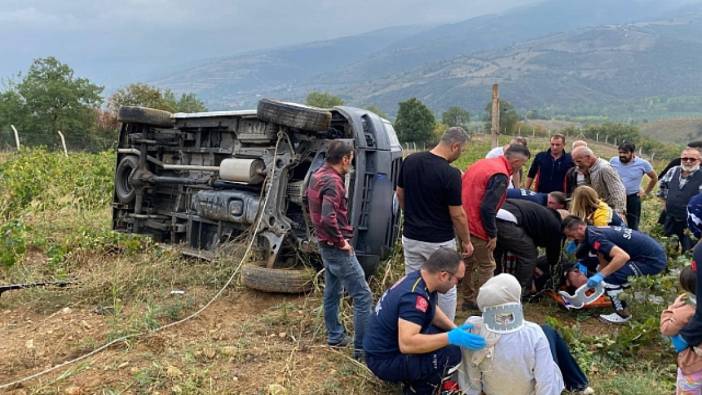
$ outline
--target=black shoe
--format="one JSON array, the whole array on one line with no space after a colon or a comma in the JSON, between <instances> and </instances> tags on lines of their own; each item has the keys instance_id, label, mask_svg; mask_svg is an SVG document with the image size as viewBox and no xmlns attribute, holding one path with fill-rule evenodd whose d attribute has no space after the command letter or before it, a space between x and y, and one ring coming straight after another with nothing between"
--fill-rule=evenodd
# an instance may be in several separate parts
<instances>
[{"instance_id":1,"label":"black shoe","mask_svg":"<svg viewBox=\"0 0 702 395\"><path fill-rule=\"evenodd\" d=\"M328 347L329 346L333 348L343 348L347 346L348 346L351 341L351 338L347 335L345 335L343 339L338 342L334 343L328 343Z\"/></svg>"},{"instance_id":2,"label":"black shoe","mask_svg":"<svg viewBox=\"0 0 702 395\"><path fill-rule=\"evenodd\" d=\"M353 358L357 361L363 363L365 362L365 352L362 350L357 350L355 349L353 353Z\"/></svg>"}]
</instances>

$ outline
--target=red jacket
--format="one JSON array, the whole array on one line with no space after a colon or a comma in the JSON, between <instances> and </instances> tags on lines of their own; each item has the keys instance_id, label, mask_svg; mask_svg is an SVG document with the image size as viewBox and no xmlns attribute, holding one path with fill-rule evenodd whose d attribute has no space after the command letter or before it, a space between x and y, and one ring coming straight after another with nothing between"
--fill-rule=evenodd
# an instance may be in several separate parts
<instances>
[{"instance_id":1,"label":"red jacket","mask_svg":"<svg viewBox=\"0 0 702 395\"><path fill-rule=\"evenodd\" d=\"M344 240L351 240L353 233L353 229L349 222L344 179L336 170L326 163L311 176L307 192L308 204L310 219L314 226L318 240L322 244L340 247L344 245Z\"/></svg>"},{"instance_id":2,"label":"red jacket","mask_svg":"<svg viewBox=\"0 0 702 395\"><path fill-rule=\"evenodd\" d=\"M468 219L471 236L487 241L489 237L482 222L480 212L480 208L489 179L496 174L504 174L508 179L511 173L509 163L503 155L499 157L479 160L471 165L466 171L462 178L462 204ZM503 194L497 207L498 209L502 207L506 199L506 194Z\"/></svg>"}]
</instances>

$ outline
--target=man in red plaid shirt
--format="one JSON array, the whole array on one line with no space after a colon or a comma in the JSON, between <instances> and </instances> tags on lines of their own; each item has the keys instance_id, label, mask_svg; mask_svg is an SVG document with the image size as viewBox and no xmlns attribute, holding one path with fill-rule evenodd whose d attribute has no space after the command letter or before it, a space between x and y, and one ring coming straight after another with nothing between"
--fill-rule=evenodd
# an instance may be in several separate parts
<instances>
[{"instance_id":1,"label":"man in red plaid shirt","mask_svg":"<svg viewBox=\"0 0 702 395\"><path fill-rule=\"evenodd\" d=\"M355 255L353 248L349 242L353 233L353 229L349 222L344 176L351 170L353 155L353 146L347 140L333 140L328 145L325 164L312 175L307 192L309 213L319 242L320 252L325 269L324 314L328 345L335 347L343 347L350 341L338 319L340 301L344 288L353 299L354 309L354 358L361 359L363 355L363 337L371 306L372 296L362 268Z\"/></svg>"}]
</instances>

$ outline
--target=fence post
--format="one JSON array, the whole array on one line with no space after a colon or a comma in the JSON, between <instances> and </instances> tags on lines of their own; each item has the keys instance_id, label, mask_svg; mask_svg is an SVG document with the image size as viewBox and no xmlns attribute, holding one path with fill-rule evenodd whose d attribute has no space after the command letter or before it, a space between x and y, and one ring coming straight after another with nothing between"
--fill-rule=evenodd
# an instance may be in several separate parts
<instances>
[{"instance_id":1,"label":"fence post","mask_svg":"<svg viewBox=\"0 0 702 395\"><path fill-rule=\"evenodd\" d=\"M68 157L67 148L65 138L63 134L60 130L56 130L59 135L61 139L62 144L65 156Z\"/></svg>"},{"instance_id":2,"label":"fence post","mask_svg":"<svg viewBox=\"0 0 702 395\"><path fill-rule=\"evenodd\" d=\"M18 132L14 125L10 125L14 132L14 134L16 145L17 150L19 151L21 147L20 148L20 143L19 136Z\"/></svg>"},{"instance_id":3,"label":"fence post","mask_svg":"<svg viewBox=\"0 0 702 395\"><path fill-rule=\"evenodd\" d=\"M599 132L596 132L596 141L599 142Z\"/></svg>"}]
</instances>

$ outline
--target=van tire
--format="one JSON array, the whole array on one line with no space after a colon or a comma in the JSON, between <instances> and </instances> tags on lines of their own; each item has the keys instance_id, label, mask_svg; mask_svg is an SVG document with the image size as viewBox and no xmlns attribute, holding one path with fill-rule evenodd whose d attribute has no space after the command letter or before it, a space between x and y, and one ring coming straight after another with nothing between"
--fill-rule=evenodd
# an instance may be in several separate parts
<instances>
[{"instance_id":1,"label":"van tire","mask_svg":"<svg viewBox=\"0 0 702 395\"><path fill-rule=\"evenodd\" d=\"M261 120L293 128L314 131L327 131L331 124L331 112L324 109L293 103L285 102L264 98L259 101L257 109L257 116Z\"/></svg>"},{"instance_id":2,"label":"van tire","mask_svg":"<svg viewBox=\"0 0 702 395\"><path fill-rule=\"evenodd\" d=\"M283 269L269 268L254 264L245 264L242 268L241 276L242 282L246 287L257 290L276 293L286 293L295 294L308 292L313 289L315 274L313 270L308 268L300 269Z\"/></svg>"},{"instance_id":3,"label":"van tire","mask_svg":"<svg viewBox=\"0 0 702 395\"><path fill-rule=\"evenodd\" d=\"M175 123L170 112L146 107L134 106L122 106L119 110L117 119L121 122L126 123L133 123L165 128L172 128Z\"/></svg>"}]
</instances>

